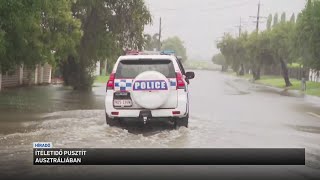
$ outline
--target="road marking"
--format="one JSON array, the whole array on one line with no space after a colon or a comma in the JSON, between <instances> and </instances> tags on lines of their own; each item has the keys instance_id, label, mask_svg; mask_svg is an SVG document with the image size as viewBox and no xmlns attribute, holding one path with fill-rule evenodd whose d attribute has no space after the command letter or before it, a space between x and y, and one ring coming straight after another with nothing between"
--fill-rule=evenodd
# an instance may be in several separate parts
<instances>
[{"instance_id":1,"label":"road marking","mask_svg":"<svg viewBox=\"0 0 320 180\"><path fill-rule=\"evenodd\" d=\"M320 115L317 114L312 112L307 112L307 114L308 114L315 117L320 118Z\"/></svg>"}]
</instances>

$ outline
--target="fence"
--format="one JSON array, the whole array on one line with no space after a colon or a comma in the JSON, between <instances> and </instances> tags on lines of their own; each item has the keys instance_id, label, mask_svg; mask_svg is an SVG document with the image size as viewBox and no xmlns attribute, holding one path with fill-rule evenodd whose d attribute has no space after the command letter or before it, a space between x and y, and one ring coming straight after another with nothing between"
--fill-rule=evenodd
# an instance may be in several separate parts
<instances>
[{"instance_id":1,"label":"fence","mask_svg":"<svg viewBox=\"0 0 320 180\"><path fill-rule=\"evenodd\" d=\"M308 68L296 67L289 67L288 70L288 74L290 78L301 80L304 76L308 81L319 82L320 82L320 71L313 70ZM268 66L263 68L261 74L263 75L282 76L282 71L281 67L274 65L272 66Z\"/></svg>"},{"instance_id":2,"label":"fence","mask_svg":"<svg viewBox=\"0 0 320 180\"><path fill-rule=\"evenodd\" d=\"M320 82L320 71L314 70L310 70L309 76L309 80L315 82Z\"/></svg>"},{"instance_id":3,"label":"fence","mask_svg":"<svg viewBox=\"0 0 320 180\"><path fill-rule=\"evenodd\" d=\"M25 67L22 65L17 67L14 70L0 74L0 91L2 88L15 87L25 85L31 85L46 84L50 84L51 82L52 67L48 64L43 64L45 65L38 65L33 69L29 69Z\"/></svg>"}]
</instances>

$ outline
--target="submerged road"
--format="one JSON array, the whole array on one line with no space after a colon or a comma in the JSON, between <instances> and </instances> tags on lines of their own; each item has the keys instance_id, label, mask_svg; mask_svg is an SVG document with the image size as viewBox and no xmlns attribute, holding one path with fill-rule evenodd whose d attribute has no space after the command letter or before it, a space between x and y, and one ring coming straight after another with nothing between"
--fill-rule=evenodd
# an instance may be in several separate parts
<instances>
[{"instance_id":1,"label":"submerged road","mask_svg":"<svg viewBox=\"0 0 320 180\"><path fill-rule=\"evenodd\" d=\"M220 177L229 176L244 177L251 173L252 177L258 176L271 177L289 177L293 179L316 179L320 177L320 98L289 95L285 96L272 89L252 84L245 80L210 71L196 71L196 78L190 83L190 127L174 130L168 122L154 121L145 126L140 123L126 122L122 128L110 127L105 123L104 108L105 85L95 85L91 93L74 92L67 88L59 86L35 87L3 91L0 95L0 175L29 177L41 175L45 173L53 176L76 175L83 177L109 176L118 174L122 177L130 177L130 174L138 176L159 174L158 177L169 177L174 174L186 175L190 177L199 177L193 173ZM100 148L117 147L122 147L207 148L306 148L306 166L223 166L174 166L169 168L161 166L50 166L32 166L32 141L53 142L54 147L72 147L77 148L96 147Z\"/></svg>"}]
</instances>

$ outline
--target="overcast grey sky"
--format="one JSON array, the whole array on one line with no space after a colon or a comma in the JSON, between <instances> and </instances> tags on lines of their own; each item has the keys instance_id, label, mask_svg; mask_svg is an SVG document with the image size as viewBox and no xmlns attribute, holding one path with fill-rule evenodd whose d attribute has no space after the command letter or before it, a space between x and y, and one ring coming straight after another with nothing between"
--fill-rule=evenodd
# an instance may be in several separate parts
<instances>
[{"instance_id":1,"label":"overcast grey sky","mask_svg":"<svg viewBox=\"0 0 320 180\"><path fill-rule=\"evenodd\" d=\"M251 31L255 29L254 19L249 16L257 16L257 9L259 0L145 0L145 1L153 16L153 25L145 27L145 32L151 34L157 33L159 28L159 18L162 17L163 37L164 39L168 37L178 35L185 43L189 59L196 60L210 60L213 55L214 54L219 52L215 43L218 38L222 36L224 32L230 32L235 35L238 31L238 26L240 23L240 16L243 20L244 30ZM291 17L292 13L299 13L304 8L306 0L261 0L261 16L267 16L271 13L273 14L278 13L280 17L283 11L287 13L287 19ZM261 30L266 29L266 20L262 19L265 23L260 24Z\"/></svg>"}]
</instances>

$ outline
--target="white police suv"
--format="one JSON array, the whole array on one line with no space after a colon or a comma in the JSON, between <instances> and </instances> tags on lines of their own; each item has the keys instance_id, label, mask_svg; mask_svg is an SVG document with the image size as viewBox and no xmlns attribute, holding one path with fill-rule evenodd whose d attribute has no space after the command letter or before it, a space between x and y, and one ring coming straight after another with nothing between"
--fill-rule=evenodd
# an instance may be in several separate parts
<instances>
[{"instance_id":1,"label":"white police suv","mask_svg":"<svg viewBox=\"0 0 320 180\"><path fill-rule=\"evenodd\" d=\"M137 53L129 53L129 55L121 56L119 58L115 64L113 70L107 83L107 91L105 101L106 122L111 126L119 125L122 119L140 119L144 121L144 123L153 118L166 119L173 121L176 128L181 126L188 127L189 107L188 87L189 79L193 79L195 76L193 72L185 72L180 59L173 55L161 55L160 53L155 55L147 55L143 53L135 52Z\"/></svg>"}]
</instances>

